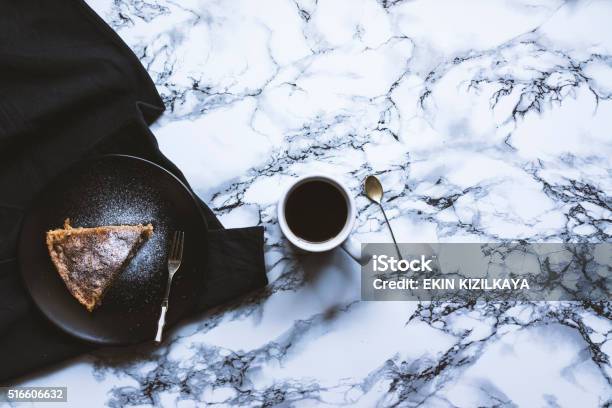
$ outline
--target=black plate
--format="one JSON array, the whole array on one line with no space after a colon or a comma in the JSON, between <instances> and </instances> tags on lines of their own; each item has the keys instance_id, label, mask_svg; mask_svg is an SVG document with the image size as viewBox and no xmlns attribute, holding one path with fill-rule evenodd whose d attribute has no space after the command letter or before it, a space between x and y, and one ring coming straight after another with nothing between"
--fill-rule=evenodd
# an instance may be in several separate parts
<instances>
[{"instance_id":1,"label":"black plate","mask_svg":"<svg viewBox=\"0 0 612 408\"><path fill-rule=\"evenodd\" d=\"M81 162L61 175L40 194L24 220L19 245L19 259L22 276L36 304L49 319L66 332L87 341L111 345L135 343L154 338L167 276L166 264L168 249L174 230L185 230L185 246L182 265L174 278L166 323L170 325L193 306L203 282L203 264L207 248L206 239L207 226L193 195L177 178L164 169L148 161L130 156L108 155ZM45 243L45 231L63 226L64 218L70 218L73 227L88 227L104 225L151 223L154 227L154 235L143 246L107 292L100 307L90 313L70 294L51 262Z\"/></svg>"}]
</instances>

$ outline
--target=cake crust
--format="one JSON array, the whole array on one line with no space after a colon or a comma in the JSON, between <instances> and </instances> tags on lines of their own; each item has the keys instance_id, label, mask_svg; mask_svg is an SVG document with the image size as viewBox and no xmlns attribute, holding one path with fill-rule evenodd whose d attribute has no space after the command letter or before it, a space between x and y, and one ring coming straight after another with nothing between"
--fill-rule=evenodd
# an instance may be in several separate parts
<instances>
[{"instance_id":1,"label":"cake crust","mask_svg":"<svg viewBox=\"0 0 612 408\"><path fill-rule=\"evenodd\" d=\"M153 226L149 224L104 226L89 228L73 228L70 224L70 219L65 219L64 228L52 230L46 233L46 243L52 261L58 273L66 285L69 292L90 312L100 305L105 293L124 268L153 233Z\"/></svg>"}]
</instances>

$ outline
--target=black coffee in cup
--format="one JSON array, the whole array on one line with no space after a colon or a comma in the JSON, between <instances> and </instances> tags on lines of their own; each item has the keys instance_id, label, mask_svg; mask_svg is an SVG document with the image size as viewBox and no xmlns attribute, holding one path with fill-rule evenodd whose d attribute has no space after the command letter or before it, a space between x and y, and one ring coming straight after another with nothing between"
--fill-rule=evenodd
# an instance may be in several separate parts
<instances>
[{"instance_id":1,"label":"black coffee in cup","mask_svg":"<svg viewBox=\"0 0 612 408\"><path fill-rule=\"evenodd\" d=\"M342 191L329 182L314 179L306 181L293 188L289 193L285 202L285 218L288 226L293 233L300 238L315 243L327 241L337 236L342 230L347 222L348 212L348 203Z\"/></svg>"}]
</instances>

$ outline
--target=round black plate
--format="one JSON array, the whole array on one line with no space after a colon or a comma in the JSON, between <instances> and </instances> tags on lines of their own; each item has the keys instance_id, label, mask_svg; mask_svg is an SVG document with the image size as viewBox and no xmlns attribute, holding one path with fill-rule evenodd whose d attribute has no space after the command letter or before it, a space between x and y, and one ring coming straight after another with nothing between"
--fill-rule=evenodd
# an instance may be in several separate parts
<instances>
[{"instance_id":1,"label":"round black plate","mask_svg":"<svg viewBox=\"0 0 612 408\"><path fill-rule=\"evenodd\" d=\"M134 343L154 339L163 295L167 279L167 254L173 232L177 230L185 231L185 246L181 268L174 277L166 321L168 325L175 323L182 314L193 306L203 282L207 227L194 196L177 178L164 169L148 161L131 156L109 155L83 161L63 173L40 194L24 220L19 245L19 259L22 276L36 304L49 319L66 332L87 341L111 345ZM51 262L45 243L45 231L61 227L65 218L70 218L72 227L153 223L154 234L141 248L106 293L101 305L90 314L70 293Z\"/></svg>"}]
</instances>

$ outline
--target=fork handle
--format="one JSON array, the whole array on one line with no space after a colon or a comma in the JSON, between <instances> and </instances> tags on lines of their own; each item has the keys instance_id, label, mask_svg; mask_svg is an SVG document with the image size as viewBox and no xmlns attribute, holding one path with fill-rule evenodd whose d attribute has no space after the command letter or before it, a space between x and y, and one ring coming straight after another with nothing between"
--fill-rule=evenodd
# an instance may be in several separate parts
<instances>
[{"instance_id":1,"label":"fork handle","mask_svg":"<svg viewBox=\"0 0 612 408\"><path fill-rule=\"evenodd\" d=\"M166 313L168 309L168 302L164 301L162 305L160 317L158 321L158 325L157 332L155 339L155 342L158 344L162 342L162 336L165 324L165 321Z\"/></svg>"}]
</instances>

